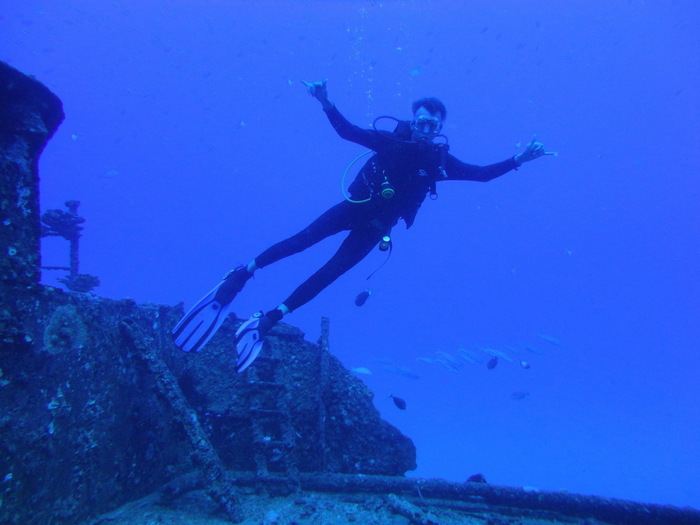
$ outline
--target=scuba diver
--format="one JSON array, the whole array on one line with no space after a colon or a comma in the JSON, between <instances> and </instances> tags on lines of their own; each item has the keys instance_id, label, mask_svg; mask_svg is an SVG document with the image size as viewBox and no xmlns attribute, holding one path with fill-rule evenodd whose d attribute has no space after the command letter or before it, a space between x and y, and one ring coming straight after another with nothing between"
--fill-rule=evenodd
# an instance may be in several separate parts
<instances>
[{"instance_id":1,"label":"scuba diver","mask_svg":"<svg viewBox=\"0 0 700 525\"><path fill-rule=\"evenodd\" d=\"M398 122L393 132L376 130L376 119L372 129L363 129L350 123L329 99L325 81L310 83L304 82L310 95L319 101L331 124L340 137L368 148L373 155L368 159L348 189L344 200L332 207L297 234L272 246L253 259L247 266L240 266L230 271L221 282L196 304L173 329L174 343L184 351L199 351L215 333L226 318L231 304L255 271L308 248L326 238L342 231L350 231L334 255L277 307L265 313L259 312L243 323L236 332L237 361L236 368L240 373L253 363L262 348L264 335L287 314L307 303L335 280L362 260L378 245L383 249L390 247L390 232L401 217L409 229L426 195L437 198L436 183L443 180L489 181L543 155L554 155L533 139L522 152L499 163L483 166L466 164L449 153L447 139L441 132L446 116L446 108L440 100L432 97L417 100L412 104L413 120Z\"/></svg>"}]
</instances>

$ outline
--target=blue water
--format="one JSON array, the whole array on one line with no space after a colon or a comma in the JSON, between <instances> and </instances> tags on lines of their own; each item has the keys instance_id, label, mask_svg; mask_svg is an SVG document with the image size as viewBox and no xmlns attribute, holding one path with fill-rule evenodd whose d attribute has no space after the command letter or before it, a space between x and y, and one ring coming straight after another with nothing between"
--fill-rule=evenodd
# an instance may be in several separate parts
<instances>
[{"instance_id":1,"label":"blue water","mask_svg":"<svg viewBox=\"0 0 700 525\"><path fill-rule=\"evenodd\" d=\"M190 306L229 269L297 231L339 200L343 169L363 149L339 138L299 81L328 79L329 96L351 121L366 127L380 114L409 119L412 100L429 94L441 98L449 110L445 128L453 154L467 162L486 165L514 155L535 135L559 157L544 157L489 183L451 182L438 186L439 200L425 202L412 229L395 228L392 259L370 280L365 279L386 257L378 250L306 306L284 319L317 340L321 315L331 317L331 350L349 367L366 367L374 373L360 376L376 394L375 403L384 417L416 441L419 468L411 475L462 480L479 471L491 482L700 507L700 411L699 190L700 8L694 0L578 2L530 1L321 1L127 0L99 2L25 0L5 3L0 11L0 59L41 80L63 100L67 118L40 159L42 209L78 198L87 225L81 247L81 271L100 276L102 296ZM239 317L274 307L331 255L341 240L339 236L257 273L236 302ZM456 373L416 359L484 347L504 352L517 362L500 361L496 369L464 364ZM66 264L68 248L58 239L44 242L44 265ZM363 308L354 306L355 295L367 287L373 291ZM397 410L389 394L406 399L407 411ZM419 380L395 373L401 366L420 376ZM54 285L60 273L46 272L43 282ZM512 392L528 392L522 400L511 399Z\"/></svg>"}]
</instances>

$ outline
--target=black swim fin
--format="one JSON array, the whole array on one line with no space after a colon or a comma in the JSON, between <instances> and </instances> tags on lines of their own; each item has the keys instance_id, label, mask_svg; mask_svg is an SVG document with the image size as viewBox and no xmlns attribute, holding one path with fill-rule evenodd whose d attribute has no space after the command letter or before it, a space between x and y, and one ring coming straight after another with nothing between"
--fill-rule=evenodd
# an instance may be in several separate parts
<instances>
[{"instance_id":1,"label":"black swim fin","mask_svg":"<svg viewBox=\"0 0 700 525\"><path fill-rule=\"evenodd\" d=\"M227 317L232 302L245 283L252 275L242 266L227 275L220 283L193 306L174 328L172 332L175 344L185 352L200 351L216 332Z\"/></svg>"}]
</instances>

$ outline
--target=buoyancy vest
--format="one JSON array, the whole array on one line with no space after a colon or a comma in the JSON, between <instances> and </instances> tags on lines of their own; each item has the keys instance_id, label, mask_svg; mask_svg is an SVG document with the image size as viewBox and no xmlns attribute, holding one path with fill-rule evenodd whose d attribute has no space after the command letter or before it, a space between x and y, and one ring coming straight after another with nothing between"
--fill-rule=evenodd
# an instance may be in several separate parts
<instances>
[{"instance_id":1,"label":"buoyancy vest","mask_svg":"<svg viewBox=\"0 0 700 525\"><path fill-rule=\"evenodd\" d=\"M407 227L411 226L419 209L427 194L433 198L437 198L436 185L437 180L446 178L445 167L448 148L447 143L422 142L412 141L410 122L400 121L393 133L378 131L390 135L392 140L382 151L375 152L360 170L348 189L352 198L357 200L372 199L379 205L382 200L381 206L392 210L406 222ZM385 200L381 195L381 189L389 185L394 189L394 197Z\"/></svg>"}]
</instances>

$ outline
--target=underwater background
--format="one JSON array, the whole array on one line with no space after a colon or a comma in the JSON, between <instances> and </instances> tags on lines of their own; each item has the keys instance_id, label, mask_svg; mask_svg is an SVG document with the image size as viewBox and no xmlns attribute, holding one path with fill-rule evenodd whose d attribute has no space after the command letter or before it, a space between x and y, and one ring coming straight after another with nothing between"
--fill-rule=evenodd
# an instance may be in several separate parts
<instances>
[{"instance_id":1,"label":"underwater background","mask_svg":"<svg viewBox=\"0 0 700 525\"><path fill-rule=\"evenodd\" d=\"M313 342L319 337L321 316L331 317L331 351L375 392L375 404L385 418L416 442L419 468L410 475L462 481L478 471L493 483L700 507L700 350L699 187L700 40L696 28L700 7L694 1L321 1L127 0L107 2L26 0L5 3L0 10L0 59L40 80L63 100L66 119L46 149L40 163L42 210L61 208L67 199L78 199L87 222L81 245L81 272L99 275L101 296L190 307L231 268L252 259L271 244L295 233L340 199L342 172L363 149L339 138L300 82L327 79L330 98L351 122L368 127L378 115L409 119L412 100L437 95L447 105L446 133L454 156L473 164L490 164L516 154L535 136L559 156L542 158L489 183L451 182L438 185L439 199L426 201L409 232L401 223L393 230L393 253L372 279L366 279L387 257L378 250L285 321L302 328ZM259 272L237 299L233 309L240 318L275 306L336 251L341 235ZM65 240L43 240L43 265L64 265L68 261ZM372 290L364 307L353 304L357 293ZM56 285L60 272L44 272L43 283ZM405 399L407 410L398 410L389 394ZM495 368L485 366L494 355L501 356Z\"/></svg>"}]
</instances>

